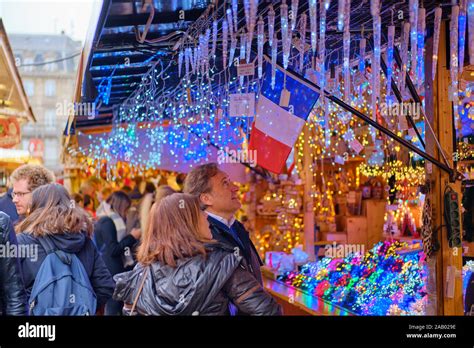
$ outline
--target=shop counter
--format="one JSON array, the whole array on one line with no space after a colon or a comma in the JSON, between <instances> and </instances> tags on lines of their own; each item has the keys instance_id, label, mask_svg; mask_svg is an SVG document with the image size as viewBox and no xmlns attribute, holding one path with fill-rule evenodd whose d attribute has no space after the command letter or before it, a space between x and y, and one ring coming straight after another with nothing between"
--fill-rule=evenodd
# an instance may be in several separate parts
<instances>
[{"instance_id":1,"label":"shop counter","mask_svg":"<svg viewBox=\"0 0 474 348\"><path fill-rule=\"evenodd\" d=\"M283 307L284 315L304 315L327 316L342 316L355 315L355 314L336 305L327 302L317 297L305 293L295 288L274 280L264 277L263 280L265 289L272 295L279 304Z\"/></svg>"}]
</instances>

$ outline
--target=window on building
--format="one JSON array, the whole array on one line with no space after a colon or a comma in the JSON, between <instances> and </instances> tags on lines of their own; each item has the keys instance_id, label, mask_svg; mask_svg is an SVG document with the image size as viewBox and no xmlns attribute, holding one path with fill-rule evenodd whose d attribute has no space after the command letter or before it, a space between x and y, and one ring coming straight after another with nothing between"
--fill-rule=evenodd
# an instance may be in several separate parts
<instances>
[{"instance_id":1,"label":"window on building","mask_svg":"<svg viewBox=\"0 0 474 348\"><path fill-rule=\"evenodd\" d=\"M15 64L17 67L21 65L22 65L23 61L21 54L15 54Z\"/></svg>"},{"instance_id":2,"label":"window on building","mask_svg":"<svg viewBox=\"0 0 474 348\"><path fill-rule=\"evenodd\" d=\"M43 70L44 66L44 65L40 64L44 62L44 58L42 54L36 54L35 58L34 59L34 63L39 65L35 65L36 70Z\"/></svg>"},{"instance_id":3,"label":"window on building","mask_svg":"<svg viewBox=\"0 0 474 348\"><path fill-rule=\"evenodd\" d=\"M56 139L47 138L46 140L45 138L45 144L44 159L46 163L45 164L51 165L58 161L58 153L59 141Z\"/></svg>"},{"instance_id":4,"label":"window on building","mask_svg":"<svg viewBox=\"0 0 474 348\"><path fill-rule=\"evenodd\" d=\"M54 80L46 80L45 85L45 95L49 97L57 95L56 94L56 81Z\"/></svg>"},{"instance_id":5,"label":"window on building","mask_svg":"<svg viewBox=\"0 0 474 348\"><path fill-rule=\"evenodd\" d=\"M33 65L31 64L34 64L33 58L29 57L25 58L22 64L22 69L25 71L32 71L33 69Z\"/></svg>"},{"instance_id":6,"label":"window on building","mask_svg":"<svg viewBox=\"0 0 474 348\"><path fill-rule=\"evenodd\" d=\"M29 79L25 79L23 82L23 85L25 89L26 94L30 97L34 95L34 81Z\"/></svg>"},{"instance_id":7,"label":"window on building","mask_svg":"<svg viewBox=\"0 0 474 348\"><path fill-rule=\"evenodd\" d=\"M52 128L50 127L55 127L56 123L56 110L54 109L47 109L45 113L45 120L44 122L46 127Z\"/></svg>"}]
</instances>

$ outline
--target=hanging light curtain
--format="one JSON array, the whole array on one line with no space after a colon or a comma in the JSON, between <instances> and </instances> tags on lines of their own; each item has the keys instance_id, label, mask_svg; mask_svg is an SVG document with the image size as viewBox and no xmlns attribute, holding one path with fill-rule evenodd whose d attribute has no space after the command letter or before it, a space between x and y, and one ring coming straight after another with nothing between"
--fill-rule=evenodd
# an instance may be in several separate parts
<instances>
[{"instance_id":1,"label":"hanging light curtain","mask_svg":"<svg viewBox=\"0 0 474 348\"><path fill-rule=\"evenodd\" d=\"M350 62L350 14L351 0L344 0L344 13L343 17L344 21L343 47L343 64L344 86L344 98L347 103L350 99L351 85Z\"/></svg>"},{"instance_id":2,"label":"hanging light curtain","mask_svg":"<svg viewBox=\"0 0 474 348\"><path fill-rule=\"evenodd\" d=\"M437 68L438 54L439 46L439 42L441 23L442 13L442 9L439 5L435 10L434 24L433 43L433 47L432 68L432 80L436 79L435 78Z\"/></svg>"}]
</instances>

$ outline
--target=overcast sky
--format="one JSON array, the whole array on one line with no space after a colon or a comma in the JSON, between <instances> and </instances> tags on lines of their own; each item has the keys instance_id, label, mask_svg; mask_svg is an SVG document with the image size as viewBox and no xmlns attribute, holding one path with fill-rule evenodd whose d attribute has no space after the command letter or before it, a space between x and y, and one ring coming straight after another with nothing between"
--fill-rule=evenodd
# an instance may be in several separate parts
<instances>
[{"instance_id":1,"label":"overcast sky","mask_svg":"<svg viewBox=\"0 0 474 348\"><path fill-rule=\"evenodd\" d=\"M0 18L2 18L7 34L16 33L58 34L63 30L74 39L84 42L86 35L93 6L103 3L101 0L4 0L0 0Z\"/></svg>"}]
</instances>

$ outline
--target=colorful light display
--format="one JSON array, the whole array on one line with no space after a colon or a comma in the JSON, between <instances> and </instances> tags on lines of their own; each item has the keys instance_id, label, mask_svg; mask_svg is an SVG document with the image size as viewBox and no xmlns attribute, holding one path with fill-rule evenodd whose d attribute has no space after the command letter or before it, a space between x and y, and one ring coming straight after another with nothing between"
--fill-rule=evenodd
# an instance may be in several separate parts
<instances>
[{"instance_id":1,"label":"colorful light display","mask_svg":"<svg viewBox=\"0 0 474 348\"><path fill-rule=\"evenodd\" d=\"M401 254L400 250L409 247L407 243L385 241L377 244L364 255L356 254L350 254L343 259L334 259L326 257L315 263L308 263L301 267L301 272L289 272L279 277L280 281L345 308L360 315L422 315L424 311L424 304L427 300L425 285L426 281L427 271L423 262L423 252L415 250Z\"/></svg>"}]
</instances>

